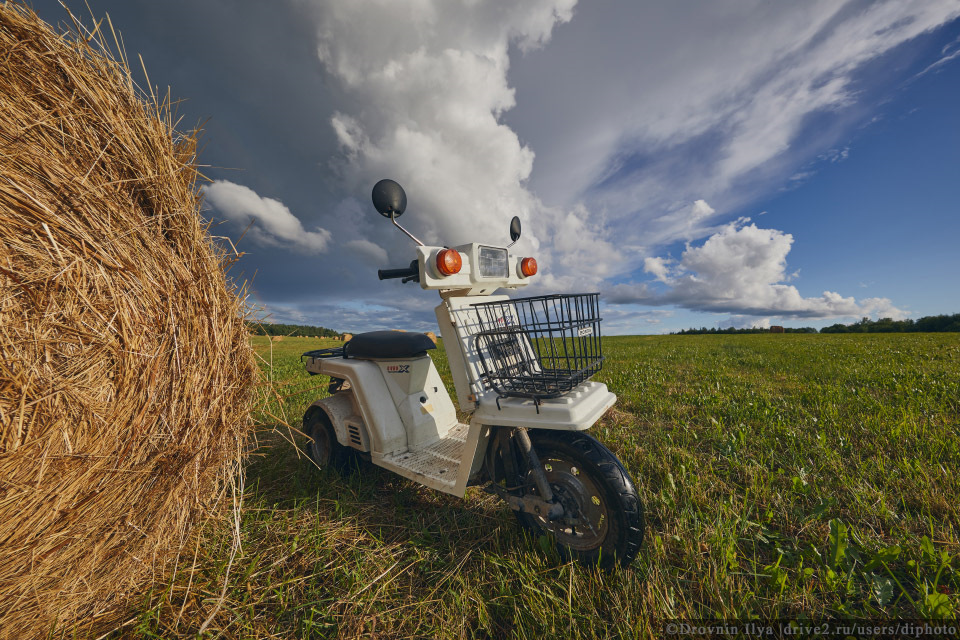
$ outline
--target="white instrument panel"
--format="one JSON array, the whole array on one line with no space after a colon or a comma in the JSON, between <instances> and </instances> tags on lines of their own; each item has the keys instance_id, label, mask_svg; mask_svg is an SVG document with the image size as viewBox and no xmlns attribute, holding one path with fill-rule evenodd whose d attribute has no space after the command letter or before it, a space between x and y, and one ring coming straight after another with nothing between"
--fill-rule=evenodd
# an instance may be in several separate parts
<instances>
[{"instance_id":1,"label":"white instrument panel","mask_svg":"<svg viewBox=\"0 0 960 640\"><path fill-rule=\"evenodd\" d=\"M510 255L506 248L474 243L451 247L460 254L462 262L460 272L452 275L442 275L437 266L437 256L445 247L420 246L416 248L420 273L420 284L423 289L434 290L465 290L464 295L488 295L500 288L514 289L528 285L537 275L526 277L520 272L520 262L525 256Z\"/></svg>"}]
</instances>

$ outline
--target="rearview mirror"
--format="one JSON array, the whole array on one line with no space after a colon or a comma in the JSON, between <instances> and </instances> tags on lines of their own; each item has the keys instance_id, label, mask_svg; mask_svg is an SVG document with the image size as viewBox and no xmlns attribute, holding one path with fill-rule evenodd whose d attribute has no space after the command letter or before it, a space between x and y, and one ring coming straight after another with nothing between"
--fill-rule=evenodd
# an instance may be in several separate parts
<instances>
[{"instance_id":1,"label":"rearview mirror","mask_svg":"<svg viewBox=\"0 0 960 640\"><path fill-rule=\"evenodd\" d=\"M387 218L396 217L400 217L406 208L407 202L406 195L402 187L395 181L388 179L383 179L376 183L372 191L372 198L375 209L382 215Z\"/></svg>"},{"instance_id":2,"label":"rearview mirror","mask_svg":"<svg viewBox=\"0 0 960 640\"><path fill-rule=\"evenodd\" d=\"M511 245L517 242L517 241L521 236L521 222L518 216L514 216L511 221L510 226L510 231Z\"/></svg>"},{"instance_id":3,"label":"rearview mirror","mask_svg":"<svg viewBox=\"0 0 960 640\"><path fill-rule=\"evenodd\" d=\"M397 222L396 218L400 217L406 208L407 200L404 190L397 182L389 179L382 179L374 185L372 192L372 198L375 209L383 216L389 218L396 227L420 246L424 246L424 243L414 236Z\"/></svg>"}]
</instances>

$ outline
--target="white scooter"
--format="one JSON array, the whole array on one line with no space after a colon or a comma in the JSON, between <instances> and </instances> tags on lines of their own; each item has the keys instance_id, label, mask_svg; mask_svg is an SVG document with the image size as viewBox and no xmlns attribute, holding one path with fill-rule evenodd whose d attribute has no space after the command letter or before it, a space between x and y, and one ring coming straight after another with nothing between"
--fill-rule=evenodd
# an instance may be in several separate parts
<instances>
[{"instance_id":1,"label":"white scooter","mask_svg":"<svg viewBox=\"0 0 960 640\"><path fill-rule=\"evenodd\" d=\"M486 485L485 490L502 498L514 510L521 525L536 534L552 535L561 557L604 568L629 564L637 554L645 534L642 506L630 476L615 455L586 431L615 403L616 397L604 384L589 380L602 366L598 294L554 295L514 299L493 292L526 286L538 273L535 259L508 254L508 248L472 243L452 248L425 246L396 221L406 208L406 194L393 180L380 180L372 191L374 207L417 244L417 258L405 269L379 270L379 278L418 282L423 289L438 290L443 301L435 310L461 410L472 415L468 424L458 422L456 410L427 351L436 347L426 334L380 330L356 335L342 347L305 352L303 356L308 373L330 376L330 396L314 402L302 420L310 457L319 466L344 470L359 456L423 485L463 498L467 486ZM510 224L511 246L520 238L520 220L516 216Z\"/></svg>"}]
</instances>

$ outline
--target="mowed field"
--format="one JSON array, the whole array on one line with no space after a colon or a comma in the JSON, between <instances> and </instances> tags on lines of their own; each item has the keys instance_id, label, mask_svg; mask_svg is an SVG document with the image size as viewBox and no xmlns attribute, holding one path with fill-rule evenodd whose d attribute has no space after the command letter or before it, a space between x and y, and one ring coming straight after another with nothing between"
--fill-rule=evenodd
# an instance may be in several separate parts
<instances>
[{"instance_id":1,"label":"mowed field","mask_svg":"<svg viewBox=\"0 0 960 640\"><path fill-rule=\"evenodd\" d=\"M316 470L298 450L300 418L311 401L326 394L326 377L308 377L298 358L303 351L337 343L303 338L254 338L266 381L257 450L248 467L239 532L242 544L228 570L232 541L228 529L210 525L181 559L175 577L149 594L140 613L122 632L166 637L193 635L207 622L204 634L237 638L298 637L659 637L667 619L872 617L954 618L960 615L960 334L786 335L605 337L606 365L597 377L619 395L618 404L591 431L621 458L634 478L646 509L647 533L643 549L631 568L604 574L558 560L544 540L521 535L508 508L476 488L463 501L427 489L369 464L348 478ZM442 347L433 356L452 393L452 383Z\"/></svg>"}]
</instances>

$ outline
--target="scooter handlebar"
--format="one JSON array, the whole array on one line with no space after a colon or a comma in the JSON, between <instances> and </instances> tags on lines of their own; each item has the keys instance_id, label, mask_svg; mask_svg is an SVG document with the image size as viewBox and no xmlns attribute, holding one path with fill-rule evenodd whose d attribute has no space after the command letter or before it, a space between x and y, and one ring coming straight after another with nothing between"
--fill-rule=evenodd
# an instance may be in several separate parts
<instances>
[{"instance_id":1,"label":"scooter handlebar","mask_svg":"<svg viewBox=\"0 0 960 640\"><path fill-rule=\"evenodd\" d=\"M380 280L401 278L413 277L419 275L419 268L416 260L413 260L408 268L394 269L382 269L378 270L378 277Z\"/></svg>"}]
</instances>

